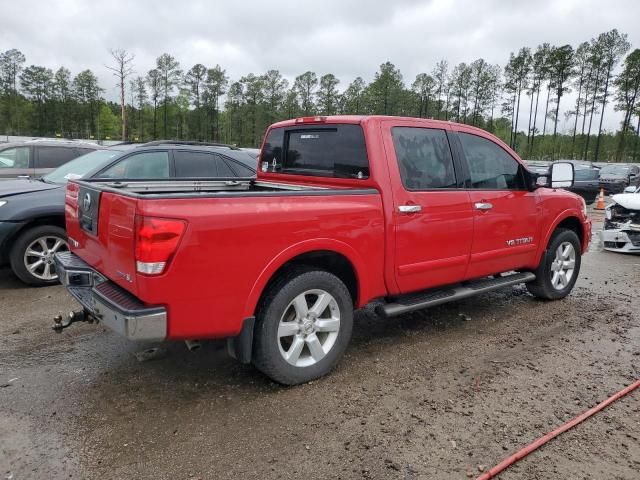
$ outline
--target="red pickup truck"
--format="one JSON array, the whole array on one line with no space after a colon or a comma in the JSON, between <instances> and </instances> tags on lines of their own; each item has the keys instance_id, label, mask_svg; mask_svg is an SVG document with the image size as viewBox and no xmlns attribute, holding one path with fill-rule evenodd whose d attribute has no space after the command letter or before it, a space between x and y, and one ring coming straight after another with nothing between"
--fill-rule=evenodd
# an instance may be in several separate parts
<instances>
[{"instance_id":1,"label":"red pickup truck","mask_svg":"<svg viewBox=\"0 0 640 480\"><path fill-rule=\"evenodd\" d=\"M295 385L324 375L339 361L351 337L354 310L373 303L380 315L389 317L524 282L535 297L557 299L565 297L573 287L592 233L583 198L556 187L572 185L573 165L556 163L547 177L532 173L509 147L489 133L466 125L424 119L372 116L302 117L274 124L268 129L262 149L257 179L159 181L71 180L67 188L65 209L70 252L55 256L59 277L84 308L64 321L59 318L53 328L60 329L77 320L99 321L132 340L188 340L226 338L230 354L242 362L251 363L275 381Z\"/></svg>"}]
</instances>

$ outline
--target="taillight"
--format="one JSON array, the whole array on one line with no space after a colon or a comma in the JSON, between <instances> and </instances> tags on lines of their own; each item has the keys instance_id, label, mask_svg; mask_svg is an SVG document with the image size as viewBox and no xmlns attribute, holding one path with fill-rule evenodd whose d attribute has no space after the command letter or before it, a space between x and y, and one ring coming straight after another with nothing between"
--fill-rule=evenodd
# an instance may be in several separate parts
<instances>
[{"instance_id":1,"label":"taillight","mask_svg":"<svg viewBox=\"0 0 640 480\"><path fill-rule=\"evenodd\" d=\"M136 269L138 273L149 275L157 275L162 274L171 257L175 252L186 227L186 223L183 220L141 216L136 216L135 249Z\"/></svg>"}]
</instances>

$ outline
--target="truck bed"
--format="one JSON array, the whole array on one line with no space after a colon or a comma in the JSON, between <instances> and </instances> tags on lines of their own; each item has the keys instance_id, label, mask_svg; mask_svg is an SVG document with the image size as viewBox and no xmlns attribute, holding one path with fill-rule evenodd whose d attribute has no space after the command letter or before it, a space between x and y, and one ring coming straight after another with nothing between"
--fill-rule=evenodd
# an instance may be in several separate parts
<instances>
[{"instance_id":1,"label":"truck bed","mask_svg":"<svg viewBox=\"0 0 640 480\"><path fill-rule=\"evenodd\" d=\"M381 194L374 188L305 184L252 180L188 180L119 181L69 181L66 197L67 230L72 251L92 268L146 305L165 305L168 312L168 339L225 337L237 334L245 318L252 315L266 282L285 261L309 250L337 252L362 272L363 278L358 296L363 302L385 294L384 273L384 216ZM136 225L139 218L162 218L183 221L187 227L163 274L152 276L139 273L136 266ZM171 318L191 318L190 322L173 322Z\"/></svg>"}]
</instances>

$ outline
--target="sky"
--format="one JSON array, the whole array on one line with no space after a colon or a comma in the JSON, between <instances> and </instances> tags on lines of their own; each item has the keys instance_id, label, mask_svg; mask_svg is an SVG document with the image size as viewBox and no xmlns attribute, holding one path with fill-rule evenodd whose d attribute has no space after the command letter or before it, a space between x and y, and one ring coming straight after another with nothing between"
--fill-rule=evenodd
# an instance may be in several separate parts
<instances>
[{"instance_id":1,"label":"sky","mask_svg":"<svg viewBox=\"0 0 640 480\"><path fill-rule=\"evenodd\" d=\"M289 80L310 69L318 74L333 73L341 80L341 90L358 75L370 82L381 63L389 60L400 68L406 83L410 84L419 72L431 72L437 60L446 59L450 66L482 57L489 62L504 66L511 52L523 46L534 48L542 42L577 45L613 28L628 35L633 48L640 48L640 1L636 0L446 0L386 0L248 1L184 0L180 2L161 0L111 0L103 2L84 0L0 0L0 52L15 47L27 56L27 64L44 65L54 70L63 65L75 74L89 67L97 74L109 100L117 100L116 79L105 66L111 63L109 49L123 48L135 55L135 74L142 75L155 66L155 59L165 51L176 57L185 71L198 62L210 67L219 63L233 80L249 73L260 74L276 68ZM610 104L605 117L605 128L614 129L620 120ZM567 110L575 99L575 94L570 94L561 102L561 110ZM559 126L564 131L570 126L562 119ZM522 112L520 123L526 120Z\"/></svg>"}]
</instances>

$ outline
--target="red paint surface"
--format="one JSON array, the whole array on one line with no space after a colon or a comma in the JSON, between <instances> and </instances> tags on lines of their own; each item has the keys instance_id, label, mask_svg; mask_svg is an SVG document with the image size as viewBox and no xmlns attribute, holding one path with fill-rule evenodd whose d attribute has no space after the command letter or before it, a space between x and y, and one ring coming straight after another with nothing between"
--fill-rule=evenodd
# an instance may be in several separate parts
<instances>
[{"instance_id":1,"label":"red paint surface","mask_svg":"<svg viewBox=\"0 0 640 480\"><path fill-rule=\"evenodd\" d=\"M401 183L390 131L396 125L466 131L492 140L510 153L516 161L522 162L513 151L492 135L476 128L438 121L410 118L350 117L327 117L326 123L360 123L364 131L370 166L370 176L366 179L321 178L277 173L257 173L261 180L350 188L374 188L377 193L362 195L244 197L181 199L177 198L139 199L102 191L97 238L79 228L77 216L77 184L69 183L66 208L68 234L81 245L71 250L106 276L148 304L162 304L168 308L169 339L220 338L237 334L245 318L252 315L266 284L283 264L301 254L322 250L334 251L347 258L355 270L358 282L358 306L363 306L374 298L414 291L510 270L535 268L555 227L567 217L576 217L582 225L585 251L591 235L590 221L583 215L581 199L563 190L505 191L460 190L408 192ZM176 252L161 276L136 275L134 252L136 215L185 220L186 228ZM422 212L408 215L397 213L399 205L416 204L422 206ZM472 207L476 201L489 201L495 206L490 212L479 212ZM508 247L506 240L533 236L531 244ZM295 126L295 120L290 120L271 127ZM128 274L133 278L128 282L121 273Z\"/></svg>"}]
</instances>

